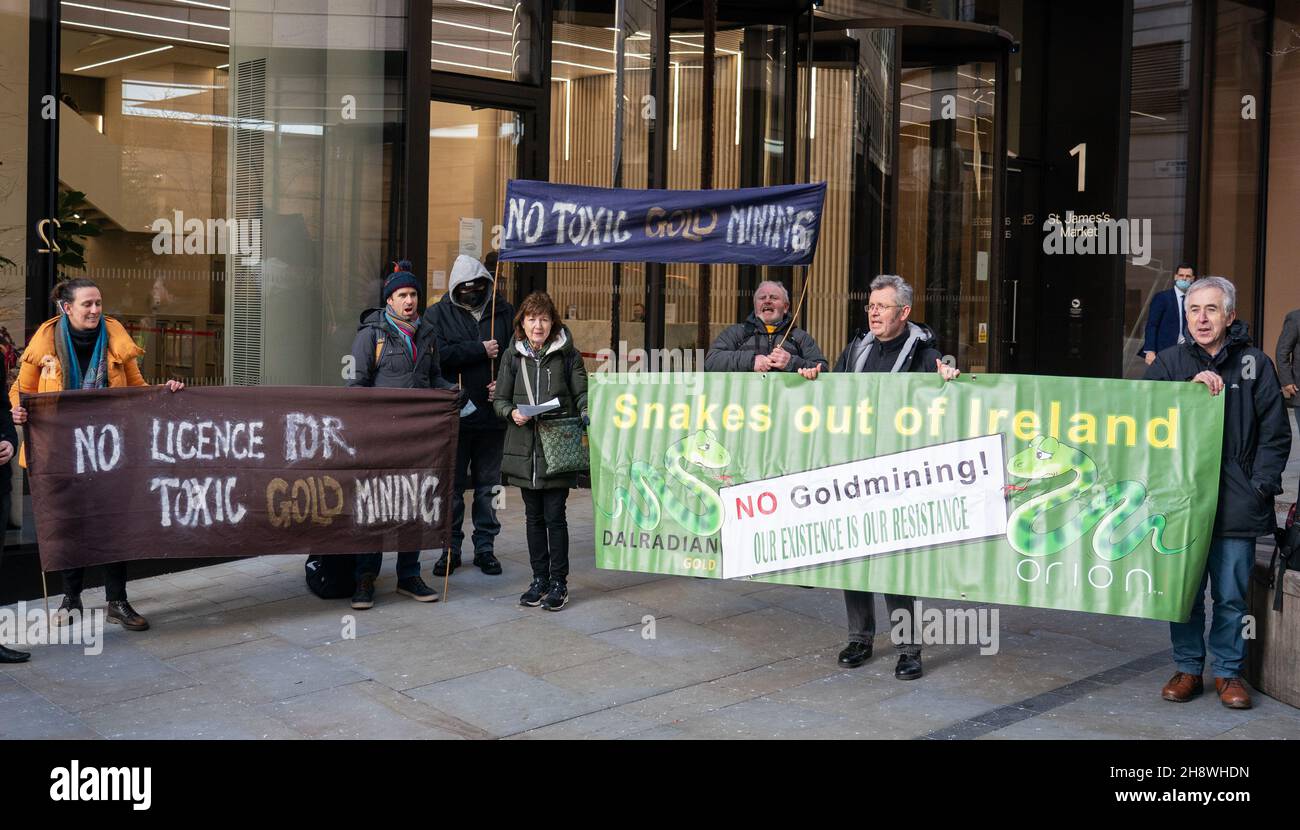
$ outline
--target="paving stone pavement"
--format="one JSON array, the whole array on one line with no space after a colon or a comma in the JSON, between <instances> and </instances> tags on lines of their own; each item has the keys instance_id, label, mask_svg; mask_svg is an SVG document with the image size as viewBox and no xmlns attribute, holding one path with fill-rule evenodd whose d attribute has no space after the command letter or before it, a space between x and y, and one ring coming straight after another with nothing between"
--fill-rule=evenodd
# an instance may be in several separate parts
<instances>
[{"instance_id":1,"label":"paving stone pavement","mask_svg":"<svg viewBox=\"0 0 1300 830\"><path fill-rule=\"evenodd\" d=\"M346 600L324 601L309 594L303 582L303 556L267 556L129 583L132 603L154 623L150 632L135 633L108 626L101 655L85 655L77 645L35 647L31 663L0 667L0 738L432 738L455 739L865 738L932 739L1145 738L1300 739L1300 711L1256 692L1252 711L1227 711L1211 693L1187 705L1163 702L1158 690L1172 672L1166 623L1000 605L1000 651L985 657L974 644L927 647L922 680L897 682L885 624L875 644L876 657L861 669L843 670L834 663L843 639L843 605L839 591L596 570L593 560L590 491L573 491L569 503L572 566L570 606L558 613L519 607L516 599L530 581L520 502L511 490L497 547L505 573L490 578L467 564L451 578L450 601L424 605L394 594L393 554L387 555L374 609L353 612ZM436 553L422 556L425 577L441 591L443 581L429 575ZM84 595L88 609L103 602L102 589ZM355 619L355 638L346 637L349 618Z\"/></svg>"}]
</instances>

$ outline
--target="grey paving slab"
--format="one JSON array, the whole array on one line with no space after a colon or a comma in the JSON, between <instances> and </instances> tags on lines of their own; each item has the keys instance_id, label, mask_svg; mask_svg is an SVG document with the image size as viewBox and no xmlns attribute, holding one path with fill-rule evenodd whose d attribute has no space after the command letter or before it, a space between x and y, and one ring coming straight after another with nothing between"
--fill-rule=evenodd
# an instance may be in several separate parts
<instances>
[{"instance_id":1,"label":"grey paving slab","mask_svg":"<svg viewBox=\"0 0 1300 830\"><path fill-rule=\"evenodd\" d=\"M541 675L543 679L555 685L585 696L607 708L656 695L694 684L695 680L691 673L678 671L673 666L626 653L609 657Z\"/></svg>"},{"instance_id":2,"label":"grey paving slab","mask_svg":"<svg viewBox=\"0 0 1300 830\"><path fill-rule=\"evenodd\" d=\"M732 691L747 698L761 696L796 687L809 682L840 674L845 671L835 663L836 651L808 653L796 658L777 661L725 676L712 681L707 685L712 688Z\"/></svg>"},{"instance_id":3,"label":"grey paving slab","mask_svg":"<svg viewBox=\"0 0 1300 830\"><path fill-rule=\"evenodd\" d=\"M701 624L767 607L765 603L745 595L719 590L712 580L699 580L691 578L672 578L628 587L612 592L610 596L648 608L652 613L679 618L692 623Z\"/></svg>"},{"instance_id":4,"label":"grey paving slab","mask_svg":"<svg viewBox=\"0 0 1300 830\"><path fill-rule=\"evenodd\" d=\"M417 602L388 592L384 597L376 596L376 607L365 611L354 611L347 600L323 600L313 595L299 595L289 599L229 611L225 614L235 625L250 626L296 645L309 648L340 640L350 628L358 637L409 625L412 619L408 614L431 615L433 604Z\"/></svg>"},{"instance_id":5,"label":"grey paving slab","mask_svg":"<svg viewBox=\"0 0 1300 830\"><path fill-rule=\"evenodd\" d=\"M719 680L690 686L623 704L610 711L617 711L661 724L672 724L711 712L757 696L740 690L719 686Z\"/></svg>"},{"instance_id":6,"label":"grey paving slab","mask_svg":"<svg viewBox=\"0 0 1300 830\"><path fill-rule=\"evenodd\" d=\"M301 734L243 702L232 698L214 686L196 686L122 702L117 702L97 707L82 713L83 720L103 736L112 739L157 740L183 739L191 740L232 739L252 740L273 739L300 739Z\"/></svg>"},{"instance_id":7,"label":"grey paving slab","mask_svg":"<svg viewBox=\"0 0 1300 830\"><path fill-rule=\"evenodd\" d=\"M762 655L724 635L705 627L672 617L657 620L653 640L643 637L640 625L599 633L592 638L657 662L671 662L674 666L701 681L712 680L727 675L753 668L768 662Z\"/></svg>"},{"instance_id":8,"label":"grey paving slab","mask_svg":"<svg viewBox=\"0 0 1300 830\"><path fill-rule=\"evenodd\" d=\"M511 666L536 676L626 653L614 644L573 631L553 622L557 614L537 608L527 617L491 626L462 631L450 637L465 652L489 654L502 666Z\"/></svg>"},{"instance_id":9,"label":"grey paving slab","mask_svg":"<svg viewBox=\"0 0 1300 830\"><path fill-rule=\"evenodd\" d=\"M469 739L490 737L484 731L373 681L361 681L259 706L256 712L289 727L306 737L318 739L369 739L388 740Z\"/></svg>"},{"instance_id":10,"label":"grey paving slab","mask_svg":"<svg viewBox=\"0 0 1300 830\"><path fill-rule=\"evenodd\" d=\"M620 739L661 727L657 722L614 710L602 710L513 735L510 739L527 740Z\"/></svg>"},{"instance_id":11,"label":"grey paving slab","mask_svg":"<svg viewBox=\"0 0 1300 830\"><path fill-rule=\"evenodd\" d=\"M842 591L818 588L810 589L793 586L775 586L765 583L750 583L763 586L760 590L750 595L756 600L787 609L838 628L842 631L846 630L845 608ZM886 620L883 605L877 611L877 619Z\"/></svg>"},{"instance_id":12,"label":"grey paving slab","mask_svg":"<svg viewBox=\"0 0 1300 830\"><path fill-rule=\"evenodd\" d=\"M873 737L845 718L767 699L755 699L738 703L707 714L693 717L672 725L682 736L691 738L736 740L741 739L844 739Z\"/></svg>"},{"instance_id":13,"label":"grey paving slab","mask_svg":"<svg viewBox=\"0 0 1300 830\"><path fill-rule=\"evenodd\" d=\"M135 642L148 637L150 632L124 632L113 625L107 627L100 655L89 655L78 645L43 646L33 652L33 658L17 681L68 711L77 712L111 701L128 701L166 691L197 685L198 681L138 647Z\"/></svg>"},{"instance_id":14,"label":"grey paving slab","mask_svg":"<svg viewBox=\"0 0 1300 830\"><path fill-rule=\"evenodd\" d=\"M1215 736L1214 740L1300 740L1300 717L1281 715L1265 715Z\"/></svg>"},{"instance_id":15,"label":"grey paving slab","mask_svg":"<svg viewBox=\"0 0 1300 830\"><path fill-rule=\"evenodd\" d=\"M496 667L502 665L494 651L473 651L463 647L450 636L432 636L422 627L409 627L383 633L379 636L340 641L313 649L313 653L317 654L392 689L401 691Z\"/></svg>"},{"instance_id":16,"label":"grey paving slab","mask_svg":"<svg viewBox=\"0 0 1300 830\"><path fill-rule=\"evenodd\" d=\"M750 648L771 660L781 660L842 645L843 635L839 629L783 608L765 608L731 616L708 623L706 627Z\"/></svg>"},{"instance_id":17,"label":"grey paving slab","mask_svg":"<svg viewBox=\"0 0 1300 830\"><path fill-rule=\"evenodd\" d=\"M166 659L264 638L271 635L249 621L234 620L224 614L213 614L177 620L153 626L146 636L135 639L136 647L160 659Z\"/></svg>"},{"instance_id":18,"label":"grey paving slab","mask_svg":"<svg viewBox=\"0 0 1300 830\"><path fill-rule=\"evenodd\" d=\"M39 739L72 739L87 740L101 737L77 715L53 703L45 697L17 682L0 683L0 711L3 715L0 719L0 740Z\"/></svg>"},{"instance_id":19,"label":"grey paving slab","mask_svg":"<svg viewBox=\"0 0 1300 830\"><path fill-rule=\"evenodd\" d=\"M409 690L405 694L499 737L504 737L573 718L602 709L599 703L514 668L502 667Z\"/></svg>"},{"instance_id":20,"label":"grey paving slab","mask_svg":"<svg viewBox=\"0 0 1300 830\"><path fill-rule=\"evenodd\" d=\"M200 652L171 659L168 665L199 682L217 689L244 702L253 704L281 700L365 679L358 672L322 656L275 638L264 639Z\"/></svg>"}]
</instances>

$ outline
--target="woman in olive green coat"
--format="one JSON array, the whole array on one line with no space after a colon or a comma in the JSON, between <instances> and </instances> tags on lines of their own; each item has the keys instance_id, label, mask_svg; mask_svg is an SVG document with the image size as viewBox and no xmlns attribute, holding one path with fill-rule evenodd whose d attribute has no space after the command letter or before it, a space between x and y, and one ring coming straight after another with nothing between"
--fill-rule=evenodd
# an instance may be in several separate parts
<instances>
[{"instance_id":1,"label":"woman in olive green coat","mask_svg":"<svg viewBox=\"0 0 1300 830\"><path fill-rule=\"evenodd\" d=\"M549 474L537 429L537 419L580 417L587 418L587 378L583 361L551 298L545 292L535 292L524 299L515 316L513 339L502 357L493 403L497 415L508 422L501 469L508 484L520 487L525 506L527 539L534 580L519 600L522 605L558 611L568 603L568 533L565 507L569 489L576 487L576 473ZM517 411L520 404L541 404L557 398L560 408L530 418Z\"/></svg>"}]
</instances>

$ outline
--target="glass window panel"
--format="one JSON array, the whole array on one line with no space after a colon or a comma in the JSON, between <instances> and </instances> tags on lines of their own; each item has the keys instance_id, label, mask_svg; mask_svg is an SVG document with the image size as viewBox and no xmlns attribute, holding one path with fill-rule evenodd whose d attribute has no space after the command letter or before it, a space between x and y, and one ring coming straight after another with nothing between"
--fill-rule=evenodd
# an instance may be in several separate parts
<instances>
[{"instance_id":1,"label":"glass window panel","mask_svg":"<svg viewBox=\"0 0 1300 830\"><path fill-rule=\"evenodd\" d=\"M534 3L529 0L434 0L431 24L432 69L506 80L533 83L538 81L530 75Z\"/></svg>"}]
</instances>

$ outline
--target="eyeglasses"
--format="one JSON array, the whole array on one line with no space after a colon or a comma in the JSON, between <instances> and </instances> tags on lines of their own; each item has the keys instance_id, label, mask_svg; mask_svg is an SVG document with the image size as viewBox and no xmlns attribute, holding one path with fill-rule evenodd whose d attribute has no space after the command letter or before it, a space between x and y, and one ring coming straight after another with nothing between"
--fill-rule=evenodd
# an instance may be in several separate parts
<instances>
[{"instance_id":1,"label":"eyeglasses","mask_svg":"<svg viewBox=\"0 0 1300 830\"><path fill-rule=\"evenodd\" d=\"M870 304L865 307L868 313L883 312L888 309L895 308L899 308L904 307L901 305Z\"/></svg>"}]
</instances>

